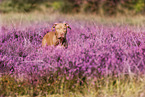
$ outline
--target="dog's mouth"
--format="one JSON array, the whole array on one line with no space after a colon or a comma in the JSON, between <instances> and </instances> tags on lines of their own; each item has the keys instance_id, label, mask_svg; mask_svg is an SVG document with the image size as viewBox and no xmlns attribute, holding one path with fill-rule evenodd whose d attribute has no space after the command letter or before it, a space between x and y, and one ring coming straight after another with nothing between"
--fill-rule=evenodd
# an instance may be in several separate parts
<instances>
[{"instance_id":1,"label":"dog's mouth","mask_svg":"<svg viewBox=\"0 0 145 97\"><path fill-rule=\"evenodd\" d=\"M66 39L63 37L59 37L58 40L59 38L59 42L62 42Z\"/></svg>"},{"instance_id":2,"label":"dog's mouth","mask_svg":"<svg viewBox=\"0 0 145 97\"><path fill-rule=\"evenodd\" d=\"M64 39L64 37L60 37L57 39Z\"/></svg>"}]
</instances>

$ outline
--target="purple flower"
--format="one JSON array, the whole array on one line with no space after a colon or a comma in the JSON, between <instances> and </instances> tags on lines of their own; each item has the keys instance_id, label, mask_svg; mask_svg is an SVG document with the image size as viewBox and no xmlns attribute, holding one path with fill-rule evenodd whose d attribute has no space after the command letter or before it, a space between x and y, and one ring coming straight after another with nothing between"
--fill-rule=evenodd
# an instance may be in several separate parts
<instances>
[{"instance_id":1,"label":"purple flower","mask_svg":"<svg viewBox=\"0 0 145 97\"><path fill-rule=\"evenodd\" d=\"M144 37L142 37L145 33L134 33L134 29L130 30L126 28L129 26L124 27L122 26L116 26L112 27L102 26L95 24L91 24L89 25L85 22L76 21L83 26L76 24L72 21L75 25L72 25L72 30L67 32L68 48L66 49L62 49L54 47L49 47L41 48L41 42L43 37L46 33L50 31L45 24L40 26L41 25L34 25L27 28L22 28L25 30L17 29L5 29L6 27L1 28L7 33L3 33L0 37L0 73L11 73L15 76L21 76L29 78L38 78L42 76L46 76L50 77L55 78L59 76L64 77L69 80L76 78L77 80L85 77L89 79L94 78L102 77L108 75L112 75L116 76L120 74L131 73L129 72L136 74L140 73L144 73L145 65L145 49L144 45L145 41Z\"/></svg>"}]
</instances>

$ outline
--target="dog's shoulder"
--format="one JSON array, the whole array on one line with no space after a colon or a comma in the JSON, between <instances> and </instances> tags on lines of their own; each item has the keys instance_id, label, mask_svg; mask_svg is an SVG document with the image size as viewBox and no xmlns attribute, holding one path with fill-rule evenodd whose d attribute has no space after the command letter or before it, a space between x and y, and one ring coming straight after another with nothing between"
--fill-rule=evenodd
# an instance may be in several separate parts
<instances>
[{"instance_id":1,"label":"dog's shoulder","mask_svg":"<svg viewBox=\"0 0 145 97\"><path fill-rule=\"evenodd\" d=\"M47 38L55 35L55 32L49 32L45 34L45 38L46 36Z\"/></svg>"}]
</instances>

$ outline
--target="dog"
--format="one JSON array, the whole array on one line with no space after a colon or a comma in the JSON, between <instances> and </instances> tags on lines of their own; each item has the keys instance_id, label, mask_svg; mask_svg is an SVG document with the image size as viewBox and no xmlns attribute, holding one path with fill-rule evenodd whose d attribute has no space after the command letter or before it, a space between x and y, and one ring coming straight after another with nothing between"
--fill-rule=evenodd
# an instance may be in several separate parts
<instances>
[{"instance_id":1,"label":"dog","mask_svg":"<svg viewBox=\"0 0 145 97\"><path fill-rule=\"evenodd\" d=\"M53 46L51 45L56 46L60 45L66 48L68 47L68 44L66 39L67 29L67 28L71 29L69 25L66 23L55 23L51 29L53 30L52 31L48 33L43 37L42 42L42 47L49 46ZM55 31L53 31L54 27L55 29Z\"/></svg>"}]
</instances>

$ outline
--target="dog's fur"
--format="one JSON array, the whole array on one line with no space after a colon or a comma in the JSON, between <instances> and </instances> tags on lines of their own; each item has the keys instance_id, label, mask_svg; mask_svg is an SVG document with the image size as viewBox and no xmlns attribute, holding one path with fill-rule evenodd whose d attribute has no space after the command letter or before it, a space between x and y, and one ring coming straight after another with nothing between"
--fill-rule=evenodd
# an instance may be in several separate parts
<instances>
[{"instance_id":1,"label":"dog's fur","mask_svg":"<svg viewBox=\"0 0 145 97\"><path fill-rule=\"evenodd\" d=\"M48 32L50 33L48 33L43 37L42 44L43 47L47 46L51 46L54 45L55 46L60 45L66 47L68 46L67 39L66 41L67 28L70 28L71 29L69 25L66 23L55 23L52 28L52 30L53 30L54 27L55 29L55 31Z\"/></svg>"}]
</instances>

